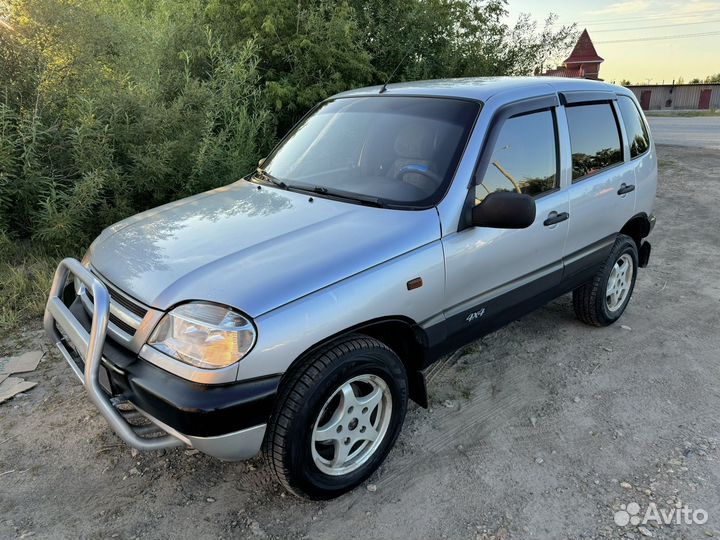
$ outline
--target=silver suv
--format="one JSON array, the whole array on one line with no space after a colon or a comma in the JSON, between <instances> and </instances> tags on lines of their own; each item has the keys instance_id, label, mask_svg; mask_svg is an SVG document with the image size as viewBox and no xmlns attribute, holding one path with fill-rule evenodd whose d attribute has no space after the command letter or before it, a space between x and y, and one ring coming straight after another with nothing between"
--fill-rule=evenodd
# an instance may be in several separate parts
<instances>
[{"instance_id":1,"label":"silver suv","mask_svg":"<svg viewBox=\"0 0 720 540\"><path fill-rule=\"evenodd\" d=\"M133 216L101 232L82 262L66 258L57 269L45 316L45 328L118 436L137 449L156 449L185 444L223 460L247 459L263 449L271 469L290 492L313 498L335 497L361 483L382 463L399 435L409 399L427 407L424 371L437 358L572 290L575 315L588 325L605 326L615 322L627 307L639 269L648 264L657 178L657 157L645 120L632 93L621 87L590 81L555 78L502 78L419 82L361 89L338 94L316 106L282 141L254 172L238 182Z\"/></svg>"}]
</instances>

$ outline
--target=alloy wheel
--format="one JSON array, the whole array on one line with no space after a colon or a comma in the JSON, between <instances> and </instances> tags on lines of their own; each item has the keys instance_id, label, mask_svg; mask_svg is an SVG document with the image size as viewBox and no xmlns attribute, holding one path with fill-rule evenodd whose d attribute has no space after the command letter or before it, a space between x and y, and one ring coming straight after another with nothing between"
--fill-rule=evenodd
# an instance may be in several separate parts
<instances>
[{"instance_id":1,"label":"alloy wheel","mask_svg":"<svg viewBox=\"0 0 720 540\"><path fill-rule=\"evenodd\" d=\"M381 444L388 430L392 413L392 395L388 386L381 377L371 374L365 374L352 378L344 383L330 396L321 409L313 428L311 439L311 448L313 460L318 469L326 474L335 476L347 474L357 469L369 460Z\"/></svg>"},{"instance_id":2,"label":"alloy wheel","mask_svg":"<svg viewBox=\"0 0 720 540\"><path fill-rule=\"evenodd\" d=\"M605 296L607 309L611 312L617 311L623 304L626 299L631 288L634 272L634 265L632 257L628 253L624 253L615 263L610 273L607 284Z\"/></svg>"}]
</instances>

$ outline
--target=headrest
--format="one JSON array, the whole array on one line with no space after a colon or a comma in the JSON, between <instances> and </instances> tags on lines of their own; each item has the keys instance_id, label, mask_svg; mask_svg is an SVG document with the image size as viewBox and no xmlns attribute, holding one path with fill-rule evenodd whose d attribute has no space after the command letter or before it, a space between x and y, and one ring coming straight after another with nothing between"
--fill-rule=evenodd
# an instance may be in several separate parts
<instances>
[{"instance_id":1,"label":"headrest","mask_svg":"<svg viewBox=\"0 0 720 540\"><path fill-rule=\"evenodd\" d=\"M406 158L428 160L432 159L434 142L433 135L427 125L416 123L408 123L400 129L394 143L394 151L399 157Z\"/></svg>"}]
</instances>

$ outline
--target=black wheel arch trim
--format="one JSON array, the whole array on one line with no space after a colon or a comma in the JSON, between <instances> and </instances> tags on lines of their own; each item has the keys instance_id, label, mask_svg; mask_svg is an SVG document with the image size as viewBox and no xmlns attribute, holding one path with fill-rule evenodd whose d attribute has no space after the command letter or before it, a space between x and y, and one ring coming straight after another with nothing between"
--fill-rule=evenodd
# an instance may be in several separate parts
<instances>
[{"instance_id":1,"label":"black wheel arch trim","mask_svg":"<svg viewBox=\"0 0 720 540\"><path fill-rule=\"evenodd\" d=\"M331 343L352 334L362 334L375 338L382 342L397 354L405 366L409 384L410 398L421 406L427 408L428 402L426 383L423 369L427 364L427 354L431 340L426 330L409 317L398 315L381 317L362 322L339 331L314 344L296 357L282 376L280 383L282 385L294 368L314 353ZM391 336L378 330L394 327L405 329L407 334Z\"/></svg>"},{"instance_id":2,"label":"black wheel arch trim","mask_svg":"<svg viewBox=\"0 0 720 540\"><path fill-rule=\"evenodd\" d=\"M645 228L643 230L643 238L649 235L654 227L656 219L653 213L649 215L645 212L639 212L634 215L627 221L625 225L626 225L634 221L641 220Z\"/></svg>"},{"instance_id":3,"label":"black wheel arch trim","mask_svg":"<svg viewBox=\"0 0 720 540\"><path fill-rule=\"evenodd\" d=\"M654 214L649 215L645 212L640 212L630 217L619 232L630 236L634 239L639 250L641 248L643 239L649 236L654 228L656 221Z\"/></svg>"}]
</instances>

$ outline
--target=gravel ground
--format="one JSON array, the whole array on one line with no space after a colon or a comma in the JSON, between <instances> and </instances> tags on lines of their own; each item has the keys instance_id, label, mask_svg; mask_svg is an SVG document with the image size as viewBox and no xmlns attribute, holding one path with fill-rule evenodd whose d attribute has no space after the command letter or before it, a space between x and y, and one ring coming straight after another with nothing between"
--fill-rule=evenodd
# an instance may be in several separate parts
<instances>
[{"instance_id":1,"label":"gravel ground","mask_svg":"<svg viewBox=\"0 0 720 540\"><path fill-rule=\"evenodd\" d=\"M0 406L0 537L165 538L499 538L703 538L720 535L720 377L718 373L720 344L720 228L716 201L720 199L720 159L712 151L661 145L661 176L651 266L640 273L633 299L620 323L602 330L581 325L574 317L568 295L438 363L431 373L431 410L412 406L396 448L368 484L336 500L323 503L306 502L284 493L260 459L244 463L223 463L187 450L136 454L122 444L91 405L68 368L56 354L50 352L30 379L39 381L37 388ZM707 512L706 524L616 525L614 515L630 518L622 509L643 511L653 501L662 512L684 505ZM4 355L46 346L38 321L19 338L5 337L0 350Z\"/></svg>"}]
</instances>

